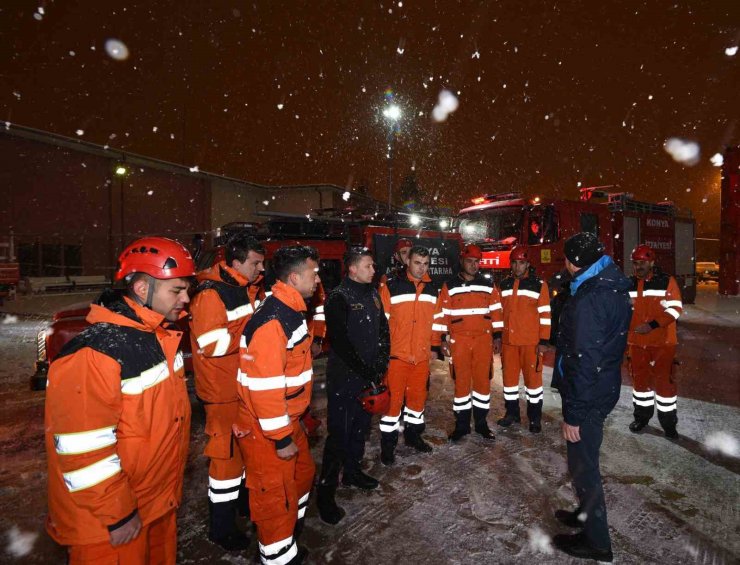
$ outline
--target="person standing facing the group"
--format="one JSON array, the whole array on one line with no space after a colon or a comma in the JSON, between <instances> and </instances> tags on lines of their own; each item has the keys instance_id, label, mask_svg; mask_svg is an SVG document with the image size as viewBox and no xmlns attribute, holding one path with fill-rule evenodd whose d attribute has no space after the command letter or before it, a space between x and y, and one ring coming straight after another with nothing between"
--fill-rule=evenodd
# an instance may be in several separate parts
<instances>
[{"instance_id":1,"label":"person standing facing the group","mask_svg":"<svg viewBox=\"0 0 740 565\"><path fill-rule=\"evenodd\" d=\"M450 441L458 441L471 432L471 407L476 432L486 439L496 439L486 422L490 407L490 384L492 364L492 334L496 325L494 319L500 320L501 305L492 282L481 275L479 269L482 252L478 246L470 244L464 247L460 256L460 272L445 282L441 290L433 326L433 346L441 345L444 355L449 358L450 372L455 384L453 407L455 418L455 429L449 436Z\"/></svg>"},{"instance_id":2,"label":"person standing facing the group","mask_svg":"<svg viewBox=\"0 0 740 565\"><path fill-rule=\"evenodd\" d=\"M347 275L328 297L325 307L327 329L330 348L327 370L327 390L328 434L325 444L317 500L320 517L325 522L336 525L345 514L335 501L335 492L338 485L340 471L343 470L342 483L347 486L354 486L364 490L376 489L379 481L361 471L365 445L365 438L370 429L371 414L365 411L358 399L364 390L381 382L389 363L390 339L388 324L379 295L372 283L375 272L372 253L366 248L352 248L345 254L344 264Z\"/></svg>"},{"instance_id":3,"label":"person standing facing the group","mask_svg":"<svg viewBox=\"0 0 740 565\"><path fill-rule=\"evenodd\" d=\"M236 378L239 367L239 343L244 328L264 296L260 283L264 269L264 247L255 239L243 232L230 237L225 246L225 260L198 274L198 283L191 304L190 338L197 396L204 405L206 416L205 431L209 438L204 453L210 460L208 493L209 503L209 539L227 550L247 549L250 539L236 528L237 509L247 513L246 490L244 486L244 463L232 432L238 409L238 384Z\"/></svg>"},{"instance_id":4,"label":"person standing facing the group","mask_svg":"<svg viewBox=\"0 0 740 565\"><path fill-rule=\"evenodd\" d=\"M176 513L182 497L183 477L189 447L191 410L186 386L183 356L179 349L182 332L173 324L187 315L188 291L196 270L191 255L180 242L160 237L146 237L133 242L121 253L115 280L125 284L125 291L106 290L92 306L86 320L90 325L66 344L50 366L45 407L45 439L48 463L49 514L46 529L54 540L68 547L69 563L175 564L177 555Z\"/></svg>"},{"instance_id":5,"label":"person standing facing the group","mask_svg":"<svg viewBox=\"0 0 740 565\"><path fill-rule=\"evenodd\" d=\"M521 420L519 404L519 378L523 372L530 433L541 433L541 419L543 395L542 376L543 365L542 356L548 346L551 324L548 284L537 277L530 265L526 247L516 245L510 253L511 275L501 281L499 286L502 309L503 323L501 331L496 331L494 347L498 354L500 350L503 369L503 384L505 416L497 421L499 426L506 427Z\"/></svg>"},{"instance_id":6,"label":"person standing facing the group","mask_svg":"<svg viewBox=\"0 0 740 565\"><path fill-rule=\"evenodd\" d=\"M613 561L605 500L599 465L599 456L605 419L620 399L621 367L631 315L631 307L628 293L631 284L609 256L603 254L604 247L594 234L582 231L565 241L566 267L573 278L570 284L570 296L561 313L557 343L556 362L562 375L561 392L563 407L562 433L566 441L568 466L580 505L573 511L559 510L554 514L557 519L571 528L582 528L581 532L571 535L560 534L553 538L554 546L574 557Z\"/></svg>"},{"instance_id":7,"label":"person standing facing the group","mask_svg":"<svg viewBox=\"0 0 740 565\"><path fill-rule=\"evenodd\" d=\"M432 350L432 328L439 288L429 277L430 253L426 247L416 246L410 249L407 267L399 276L390 278L380 286L380 294L384 310L389 322L391 342L390 359L387 377L390 394L390 406L387 413L380 419L381 443L381 463L391 466L394 462L402 409L404 420L404 437L406 445L424 453L432 452L432 447L421 438L425 427L424 414L431 361L438 356Z\"/></svg>"}]
</instances>

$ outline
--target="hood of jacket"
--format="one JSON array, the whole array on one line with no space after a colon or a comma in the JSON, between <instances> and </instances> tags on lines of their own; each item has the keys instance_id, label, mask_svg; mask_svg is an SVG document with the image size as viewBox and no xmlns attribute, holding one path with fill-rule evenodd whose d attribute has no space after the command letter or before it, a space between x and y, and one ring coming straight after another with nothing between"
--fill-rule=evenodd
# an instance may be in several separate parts
<instances>
[{"instance_id":1,"label":"hood of jacket","mask_svg":"<svg viewBox=\"0 0 740 565\"><path fill-rule=\"evenodd\" d=\"M575 295L582 286L593 287L602 287L609 288L614 290L627 291L631 288L631 282L616 265L610 256L604 255L596 262L587 268L576 273L570 284L570 291L571 295Z\"/></svg>"}]
</instances>

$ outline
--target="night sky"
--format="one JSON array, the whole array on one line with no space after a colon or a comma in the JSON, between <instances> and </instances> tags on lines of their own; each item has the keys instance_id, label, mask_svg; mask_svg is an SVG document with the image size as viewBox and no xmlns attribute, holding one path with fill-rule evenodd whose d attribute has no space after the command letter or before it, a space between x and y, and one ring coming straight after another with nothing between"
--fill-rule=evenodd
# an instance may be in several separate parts
<instances>
[{"instance_id":1,"label":"night sky","mask_svg":"<svg viewBox=\"0 0 740 565\"><path fill-rule=\"evenodd\" d=\"M395 147L395 189L412 169L426 197L456 210L477 194L518 190L531 194L577 197L577 186L614 184L644 200L671 200L694 211L702 234L718 233L720 171L709 159L726 145L740 143L740 2L733 0L697 2L632 1L576 2L414 2L163 2L39 1L2 2L0 116L3 120L259 183L274 184L332 183L353 188L364 183L381 200L386 196L388 124L382 115L388 89L403 112ZM701 151L695 166L677 163L664 149L665 140L676 137L697 143ZM455 94L460 106L439 124L431 116L443 88ZM108 39L119 39L130 52L126 60L115 60L104 48Z\"/></svg>"}]
</instances>

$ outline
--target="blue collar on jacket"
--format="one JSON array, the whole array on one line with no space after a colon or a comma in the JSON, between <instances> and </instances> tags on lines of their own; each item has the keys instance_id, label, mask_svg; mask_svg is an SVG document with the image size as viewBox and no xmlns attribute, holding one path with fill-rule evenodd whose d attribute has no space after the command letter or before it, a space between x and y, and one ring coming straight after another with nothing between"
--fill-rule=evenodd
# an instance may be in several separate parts
<instances>
[{"instance_id":1,"label":"blue collar on jacket","mask_svg":"<svg viewBox=\"0 0 740 565\"><path fill-rule=\"evenodd\" d=\"M575 277L570 284L571 295L575 295L579 287L586 281L597 275L614 262L609 255L604 255L596 262L592 264L589 268L584 271L580 271L576 273Z\"/></svg>"}]
</instances>

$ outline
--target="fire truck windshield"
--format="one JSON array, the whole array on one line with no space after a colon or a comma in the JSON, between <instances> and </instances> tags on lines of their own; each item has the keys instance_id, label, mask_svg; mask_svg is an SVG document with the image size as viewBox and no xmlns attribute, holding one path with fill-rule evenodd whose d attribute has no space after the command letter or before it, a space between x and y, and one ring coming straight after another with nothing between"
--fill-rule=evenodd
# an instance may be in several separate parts
<instances>
[{"instance_id":1,"label":"fire truck windshield","mask_svg":"<svg viewBox=\"0 0 740 565\"><path fill-rule=\"evenodd\" d=\"M519 238L523 208L519 206L503 207L466 213L459 217L459 231L465 241L499 241L511 237Z\"/></svg>"}]
</instances>

